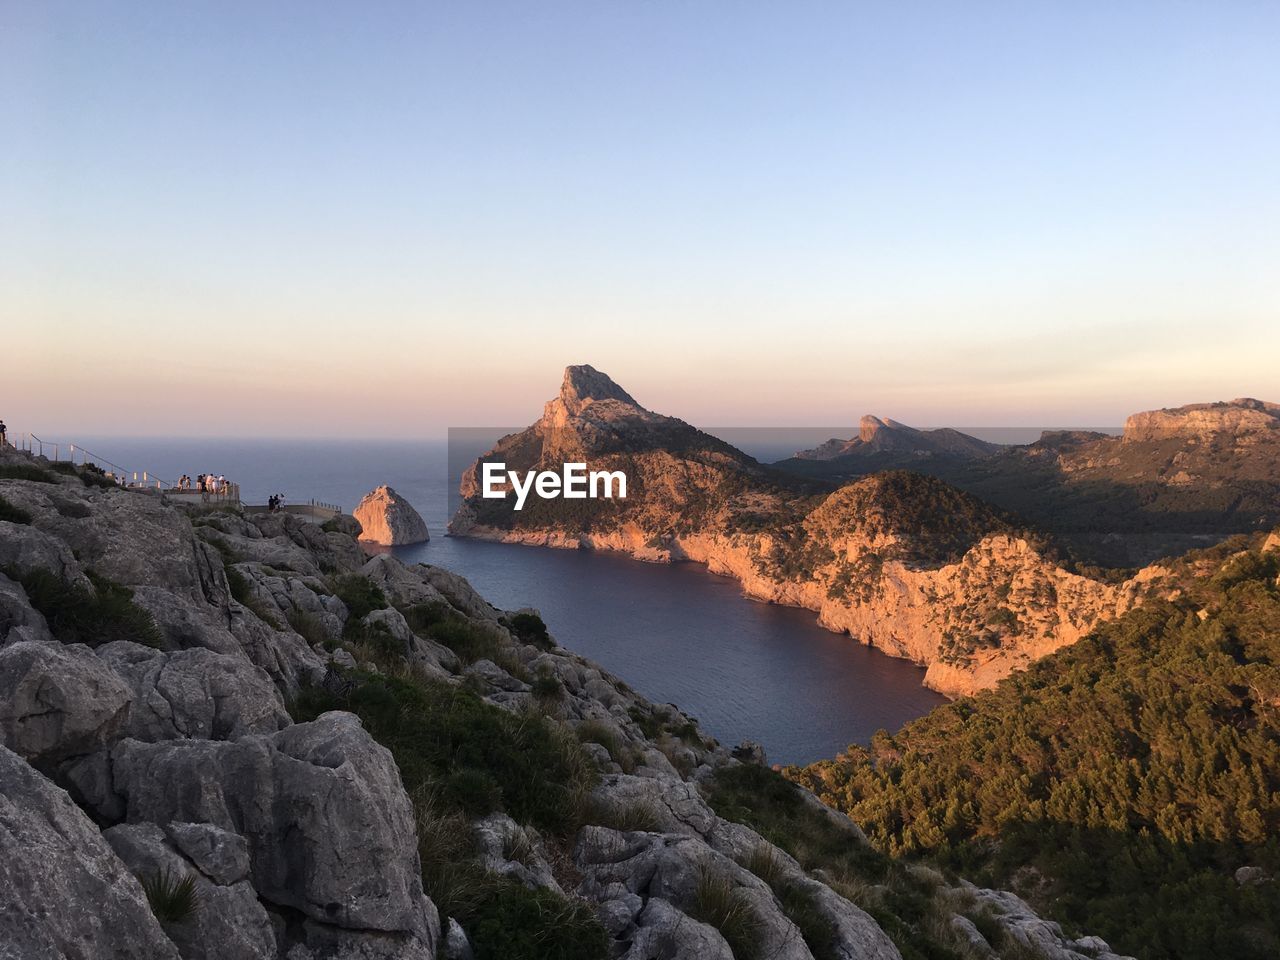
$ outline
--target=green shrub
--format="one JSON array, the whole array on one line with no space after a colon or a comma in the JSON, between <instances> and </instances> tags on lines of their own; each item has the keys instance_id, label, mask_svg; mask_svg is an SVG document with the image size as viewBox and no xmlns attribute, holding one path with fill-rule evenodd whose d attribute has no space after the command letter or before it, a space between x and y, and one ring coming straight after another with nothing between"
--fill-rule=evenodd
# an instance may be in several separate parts
<instances>
[{"instance_id":1,"label":"green shrub","mask_svg":"<svg viewBox=\"0 0 1280 960\"><path fill-rule=\"evenodd\" d=\"M0 464L0 479L10 479L52 484L58 482L56 477L49 472L33 465L23 464Z\"/></svg>"},{"instance_id":2,"label":"green shrub","mask_svg":"<svg viewBox=\"0 0 1280 960\"><path fill-rule=\"evenodd\" d=\"M373 611L386 608L388 603L382 590L367 577L357 574L351 574L335 578L330 585L334 595L342 601L349 611L348 626L358 625L361 620Z\"/></svg>"},{"instance_id":3,"label":"green shrub","mask_svg":"<svg viewBox=\"0 0 1280 960\"><path fill-rule=\"evenodd\" d=\"M662 820L657 809L651 803L642 800L632 801L624 801L596 797L588 804L585 816L587 822L595 825L607 827L621 832L659 832L662 828Z\"/></svg>"},{"instance_id":4,"label":"green shrub","mask_svg":"<svg viewBox=\"0 0 1280 960\"><path fill-rule=\"evenodd\" d=\"M548 672L542 672L531 682L531 691L534 698L541 701L552 701L564 698L565 692L563 685L555 676Z\"/></svg>"},{"instance_id":5,"label":"green shrub","mask_svg":"<svg viewBox=\"0 0 1280 960\"><path fill-rule=\"evenodd\" d=\"M761 920L748 899L742 891L734 887L730 879L705 864L700 866L692 904L687 912L690 916L717 929L729 945L735 960L756 960L760 955Z\"/></svg>"},{"instance_id":6,"label":"green shrub","mask_svg":"<svg viewBox=\"0 0 1280 960\"><path fill-rule=\"evenodd\" d=\"M514 614L508 621L508 627L519 642L532 645L543 651L553 650L555 645L550 636L544 621L536 614L525 612Z\"/></svg>"},{"instance_id":7,"label":"green shrub","mask_svg":"<svg viewBox=\"0 0 1280 960\"><path fill-rule=\"evenodd\" d=\"M611 759L626 773L632 772L636 765L636 759L633 751L625 745L616 729L604 721L584 720L577 725L574 732L579 742L585 743L592 742L603 746L609 754Z\"/></svg>"},{"instance_id":8,"label":"green shrub","mask_svg":"<svg viewBox=\"0 0 1280 960\"><path fill-rule=\"evenodd\" d=\"M199 906L199 900L195 875L189 873L179 877L173 875L169 870L165 869L142 879L142 885L154 915L163 923L180 923L192 916Z\"/></svg>"},{"instance_id":9,"label":"green shrub","mask_svg":"<svg viewBox=\"0 0 1280 960\"><path fill-rule=\"evenodd\" d=\"M564 898L546 889L531 890L515 880L503 880L491 888L469 916L461 918L472 944L475 960L604 960L608 955L608 938L592 909L585 901Z\"/></svg>"},{"instance_id":10,"label":"green shrub","mask_svg":"<svg viewBox=\"0 0 1280 960\"><path fill-rule=\"evenodd\" d=\"M12 504L4 497L0 495L0 521L5 521L20 524L30 524L32 518L30 514L25 510Z\"/></svg>"},{"instance_id":11,"label":"green shrub","mask_svg":"<svg viewBox=\"0 0 1280 960\"><path fill-rule=\"evenodd\" d=\"M443 783L449 799L475 816L502 809L518 821L554 831L570 830L580 815L582 800L598 776L590 759L559 723L530 714L515 715L487 703L470 691L440 681L353 672L354 689L342 699L318 687L305 688L290 707L296 720L312 719L328 709L347 709L359 715L370 734L391 751L409 790Z\"/></svg>"},{"instance_id":12,"label":"green shrub","mask_svg":"<svg viewBox=\"0 0 1280 960\"><path fill-rule=\"evenodd\" d=\"M163 635L151 615L132 602L133 592L126 587L90 572L89 577L94 586L92 590L69 584L48 570L38 569L23 573L11 569L5 571L9 577L21 583L33 607L44 616L54 636L63 643L81 643L94 647L118 640L127 640L158 648L164 645Z\"/></svg>"},{"instance_id":13,"label":"green shrub","mask_svg":"<svg viewBox=\"0 0 1280 960\"><path fill-rule=\"evenodd\" d=\"M334 642L319 617L304 611L293 609L287 615L287 620L291 628L302 637L311 646L319 645L330 649L334 646Z\"/></svg>"}]
</instances>

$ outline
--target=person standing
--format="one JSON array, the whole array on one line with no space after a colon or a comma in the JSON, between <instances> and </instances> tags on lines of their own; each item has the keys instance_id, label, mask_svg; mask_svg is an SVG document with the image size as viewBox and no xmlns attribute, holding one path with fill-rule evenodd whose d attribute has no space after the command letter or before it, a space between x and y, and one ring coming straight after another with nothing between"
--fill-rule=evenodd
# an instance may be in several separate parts
<instances>
[{"instance_id":1,"label":"person standing","mask_svg":"<svg viewBox=\"0 0 1280 960\"><path fill-rule=\"evenodd\" d=\"M7 428L3 420L0 418L0 449L7 445Z\"/></svg>"}]
</instances>

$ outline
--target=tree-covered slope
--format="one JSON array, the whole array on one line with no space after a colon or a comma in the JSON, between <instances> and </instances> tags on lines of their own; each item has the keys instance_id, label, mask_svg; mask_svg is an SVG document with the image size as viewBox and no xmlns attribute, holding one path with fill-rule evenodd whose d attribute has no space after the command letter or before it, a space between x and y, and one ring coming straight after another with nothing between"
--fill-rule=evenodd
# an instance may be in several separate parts
<instances>
[{"instance_id":1,"label":"tree-covered slope","mask_svg":"<svg viewBox=\"0 0 1280 960\"><path fill-rule=\"evenodd\" d=\"M987 881L1006 883L1067 926L1086 925L1125 952L1150 958L1271 957L1280 955L1280 882L1280 785L1280 551L1274 534L1265 551L1260 537L1192 555L1178 566L1185 588L1174 600L1141 607L977 696L952 703L863 748L788 774L863 825L872 841L889 851L928 855Z\"/></svg>"}]
</instances>

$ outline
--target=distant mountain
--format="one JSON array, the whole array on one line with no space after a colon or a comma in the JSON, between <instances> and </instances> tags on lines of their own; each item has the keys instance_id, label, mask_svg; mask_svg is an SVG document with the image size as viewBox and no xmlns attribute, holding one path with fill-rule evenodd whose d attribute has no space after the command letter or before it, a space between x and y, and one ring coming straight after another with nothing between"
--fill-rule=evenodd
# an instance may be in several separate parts
<instances>
[{"instance_id":1,"label":"distant mountain","mask_svg":"<svg viewBox=\"0 0 1280 960\"><path fill-rule=\"evenodd\" d=\"M1020 517L1022 521L1054 535L1079 561L1107 566L1133 566L1280 523L1280 405L1248 398L1139 413L1128 418L1122 437L1083 431L1048 431L1036 443L1006 448L985 457L919 456L909 468L938 477ZM798 475L841 482L884 468L882 460L864 455L843 455L824 460L789 459L774 466Z\"/></svg>"},{"instance_id":2,"label":"distant mountain","mask_svg":"<svg viewBox=\"0 0 1280 960\"><path fill-rule=\"evenodd\" d=\"M926 684L956 695L989 686L1011 671L1083 635L1092 626L1141 602L1148 589L1145 575L1120 583L1082 576L1060 565L1039 539L981 500L935 478L898 469L839 485L775 470L681 420L648 411L605 375L589 366L568 367L559 394L528 429L505 437L466 472L460 488L464 501L449 525L451 534L556 547L614 550L648 561L693 560L738 579L751 597L815 610L823 625L928 667ZM564 462L586 462L591 470L624 470L629 481L626 500L529 498L518 512L510 499L480 497L480 465L499 460L510 470L560 470ZM870 442L880 435L911 430L878 422Z\"/></svg>"},{"instance_id":3,"label":"distant mountain","mask_svg":"<svg viewBox=\"0 0 1280 960\"><path fill-rule=\"evenodd\" d=\"M923 430L910 427L892 420L866 415L861 418L858 436L847 440L832 439L813 449L796 452L795 459L829 461L844 457L887 457L901 459L904 465L922 458L937 457L964 459L980 459L994 455L1002 449L1000 445L987 442L950 428Z\"/></svg>"}]
</instances>

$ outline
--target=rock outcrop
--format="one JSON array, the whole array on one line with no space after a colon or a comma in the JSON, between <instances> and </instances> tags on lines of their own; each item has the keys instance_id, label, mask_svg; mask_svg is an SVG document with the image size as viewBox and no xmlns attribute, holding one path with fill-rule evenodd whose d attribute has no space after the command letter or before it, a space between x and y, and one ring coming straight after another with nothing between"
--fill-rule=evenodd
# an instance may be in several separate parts
<instances>
[{"instance_id":1,"label":"rock outcrop","mask_svg":"<svg viewBox=\"0 0 1280 960\"><path fill-rule=\"evenodd\" d=\"M1193 439L1203 441L1224 435L1234 439L1250 433L1280 432L1280 405L1250 398L1242 398L1228 402L1193 404L1177 408L1170 408L1133 414L1126 420L1122 441L1126 443L1142 443L1172 439Z\"/></svg>"},{"instance_id":2,"label":"rock outcrop","mask_svg":"<svg viewBox=\"0 0 1280 960\"><path fill-rule=\"evenodd\" d=\"M858 436L846 440L832 439L815 448L797 452L794 458L802 460L832 460L844 457L881 458L881 467L889 465L912 465L925 458L981 459L992 456L1000 450L999 446L950 428L922 430L888 419L865 414L860 420Z\"/></svg>"},{"instance_id":3,"label":"rock outcrop","mask_svg":"<svg viewBox=\"0 0 1280 960\"><path fill-rule=\"evenodd\" d=\"M398 545L418 543L429 540L429 534L425 523L415 509L390 486L383 484L362 498L352 514L362 528L360 540L386 545Z\"/></svg>"},{"instance_id":4,"label":"rock outcrop","mask_svg":"<svg viewBox=\"0 0 1280 960\"><path fill-rule=\"evenodd\" d=\"M900 471L874 474L831 490L767 469L736 449L676 419L648 412L596 370L570 367L559 396L547 404L542 418L523 432L505 438L479 461L502 460L512 469L559 469L564 460L584 461L593 469L624 470L634 493L625 501L543 501L536 510L513 511L507 501L479 499L475 465L462 478L464 502L449 525L453 534L545 546L614 550L648 561L693 560L739 580L749 597L815 610L822 625L890 653L927 666L926 685L954 697L989 687L1014 670L1079 638L1100 621L1120 615L1155 590L1162 570L1155 567L1119 584L1073 574L993 508L937 479ZM860 449L907 449L927 436L936 448L964 449L974 458L995 448L951 431L920 431L868 417L853 444Z\"/></svg>"}]
</instances>

